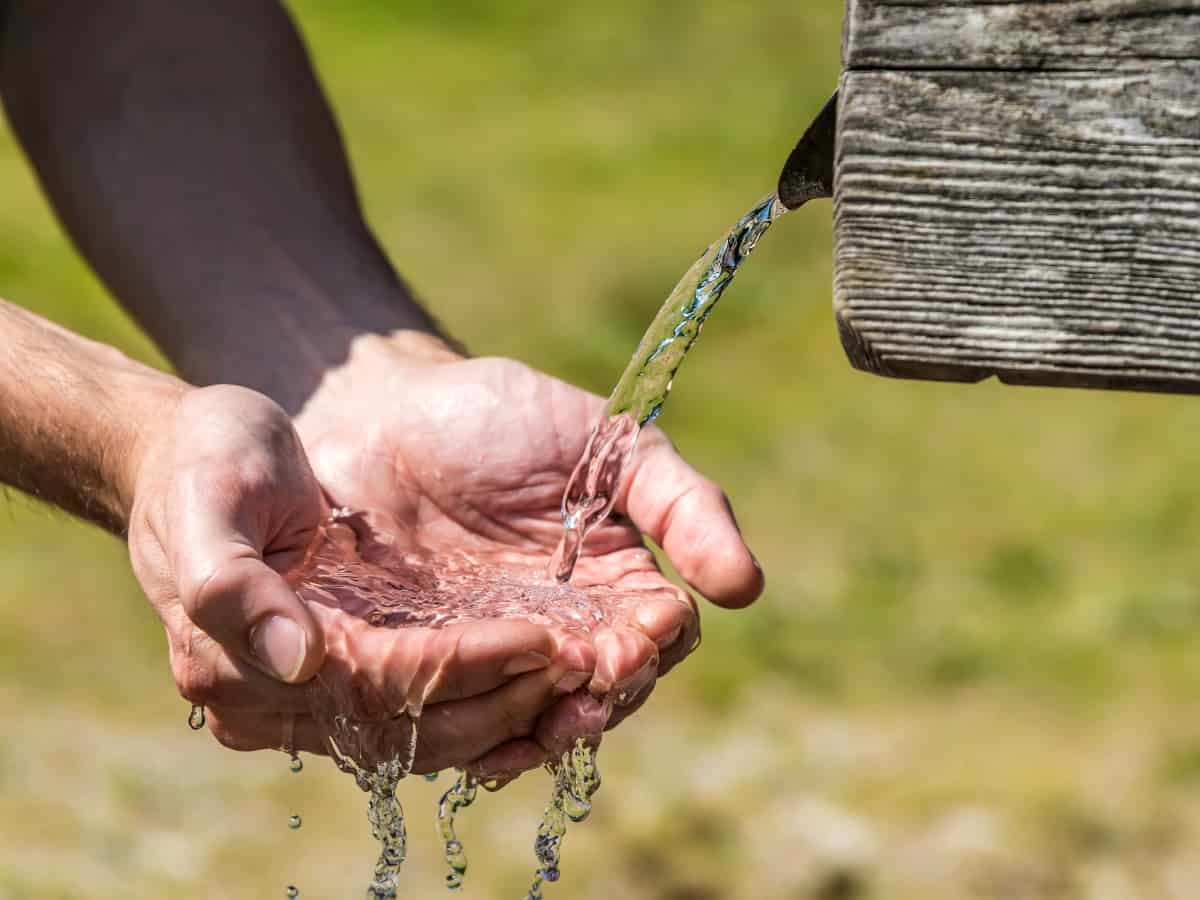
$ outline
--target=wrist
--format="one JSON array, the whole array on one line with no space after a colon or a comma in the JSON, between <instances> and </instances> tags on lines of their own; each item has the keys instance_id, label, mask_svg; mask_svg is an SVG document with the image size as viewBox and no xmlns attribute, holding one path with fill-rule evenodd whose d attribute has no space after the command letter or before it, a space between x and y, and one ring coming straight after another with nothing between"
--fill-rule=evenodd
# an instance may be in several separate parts
<instances>
[{"instance_id":1,"label":"wrist","mask_svg":"<svg viewBox=\"0 0 1200 900\"><path fill-rule=\"evenodd\" d=\"M179 378L131 363L113 379L114 389L122 399L124 413L122 417L123 425L120 436L112 442L107 465L117 507L124 522L129 523L138 492L138 486L145 464L153 449L163 439L174 418L175 411L185 395L194 389Z\"/></svg>"},{"instance_id":2,"label":"wrist","mask_svg":"<svg viewBox=\"0 0 1200 900\"><path fill-rule=\"evenodd\" d=\"M398 329L384 334L362 334L352 344L346 362L350 365L365 366L384 361L399 362L409 364L434 364L458 361L466 357L466 351L455 342L435 330Z\"/></svg>"},{"instance_id":3,"label":"wrist","mask_svg":"<svg viewBox=\"0 0 1200 900\"><path fill-rule=\"evenodd\" d=\"M331 266L337 274L349 269L355 278L334 277L330 274L331 262L311 266L311 271L285 271L269 257L255 268L255 278L234 276L218 295L207 298L205 321L150 330L185 380L198 385L222 383L249 387L272 398L293 416L301 409L329 371L344 366L361 344L392 343L413 347L447 344L437 325L383 261L374 274L357 272L362 266Z\"/></svg>"},{"instance_id":4,"label":"wrist","mask_svg":"<svg viewBox=\"0 0 1200 900\"><path fill-rule=\"evenodd\" d=\"M402 329L385 334L368 333L360 335L351 342L342 362L325 370L295 416L296 428L307 444L349 417L357 417L381 398L402 396L407 381L422 368L456 362L464 358L464 354L446 339L432 332Z\"/></svg>"}]
</instances>

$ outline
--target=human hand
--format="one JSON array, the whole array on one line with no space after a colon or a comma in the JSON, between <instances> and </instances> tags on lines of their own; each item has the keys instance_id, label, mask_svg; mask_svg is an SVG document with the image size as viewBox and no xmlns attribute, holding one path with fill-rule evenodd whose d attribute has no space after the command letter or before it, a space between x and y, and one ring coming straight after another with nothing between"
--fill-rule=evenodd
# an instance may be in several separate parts
<instances>
[{"instance_id":1,"label":"human hand","mask_svg":"<svg viewBox=\"0 0 1200 900\"><path fill-rule=\"evenodd\" d=\"M410 333L393 338L360 337L347 364L331 373L295 420L320 481L334 505L386 511L429 552L465 552L482 559L534 570L545 565L561 534L560 499L565 484L603 407L603 399L512 361L500 359L465 360L431 338ZM657 679L694 648L699 628L692 598L666 580L642 540L643 532L662 547L681 574L700 593L724 607L744 607L762 591L762 573L741 537L723 492L685 463L659 429L645 430L617 497L615 516L592 533L572 584L606 584L638 598L630 626L606 629L594 635L595 669L587 690L559 702L528 734L497 746L471 766L482 774L517 771L538 765L576 736L598 735L606 723L606 710L593 697L608 695L620 704L606 724L611 727L645 700Z\"/></svg>"},{"instance_id":2,"label":"human hand","mask_svg":"<svg viewBox=\"0 0 1200 900\"><path fill-rule=\"evenodd\" d=\"M428 736L417 764L421 771L466 763L523 728L519 710L540 711L551 697L573 690L593 675L594 653L588 644L525 621L449 629L370 629L354 617L305 605L284 575L298 570L329 510L292 424L282 409L262 395L243 388L220 386L179 391L153 422L146 423L130 460L133 506L129 521L129 547L136 575L167 630L173 675L185 699L207 707L210 726L220 743L240 750L280 747L326 753L323 732L313 716L313 678L316 674L384 723L418 699L426 704L424 732Z\"/></svg>"}]
</instances>

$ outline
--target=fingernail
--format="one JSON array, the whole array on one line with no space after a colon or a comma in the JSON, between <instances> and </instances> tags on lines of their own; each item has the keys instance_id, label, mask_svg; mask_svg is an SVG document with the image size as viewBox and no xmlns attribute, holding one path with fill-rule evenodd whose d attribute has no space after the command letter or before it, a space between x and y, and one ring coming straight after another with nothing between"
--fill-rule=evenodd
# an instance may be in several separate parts
<instances>
[{"instance_id":1,"label":"fingernail","mask_svg":"<svg viewBox=\"0 0 1200 900\"><path fill-rule=\"evenodd\" d=\"M293 682L303 667L306 658L307 640L305 632L294 621L278 615L272 615L256 625L250 634L251 644L255 655L271 673L284 682Z\"/></svg>"},{"instance_id":2,"label":"fingernail","mask_svg":"<svg viewBox=\"0 0 1200 900\"><path fill-rule=\"evenodd\" d=\"M533 651L518 655L505 664L502 670L502 675L506 677L512 677L548 667L550 663L549 657Z\"/></svg>"},{"instance_id":3,"label":"fingernail","mask_svg":"<svg viewBox=\"0 0 1200 900\"><path fill-rule=\"evenodd\" d=\"M554 690L555 694L568 694L577 690L591 679L593 673L576 671L574 672L569 672L555 683Z\"/></svg>"}]
</instances>

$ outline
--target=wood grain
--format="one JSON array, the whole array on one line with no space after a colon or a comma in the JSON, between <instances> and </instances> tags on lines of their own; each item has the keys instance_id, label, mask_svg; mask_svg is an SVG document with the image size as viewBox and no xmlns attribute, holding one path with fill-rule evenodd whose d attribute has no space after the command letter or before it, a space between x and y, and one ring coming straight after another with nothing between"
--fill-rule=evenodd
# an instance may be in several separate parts
<instances>
[{"instance_id":1,"label":"wood grain","mask_svg":"<svg viewBox=\"0 0 1200 900\"><path fill-rule=\"evenodd\" d=\"M848 0L843 60L847 69L954 68L1050 69L1093 68L1150 60L1200 59L1200 0L1051 0L991 2L976 0Z\"/></svg>"},{"instance_id":2,"label":"wood grain","mask_svg":"<svg viewBox=\"0 0 1200 900\"><path fill-rule=\"evenodd\" d=\"M843 76L835 200L835 307L844 344L854 365L886 375L974 380L995 374L1010 382L1197 392L1200 383L1200 62L1143 62L1142 69L1088 72L850 71Z\"/></svg>"}]
</instances>

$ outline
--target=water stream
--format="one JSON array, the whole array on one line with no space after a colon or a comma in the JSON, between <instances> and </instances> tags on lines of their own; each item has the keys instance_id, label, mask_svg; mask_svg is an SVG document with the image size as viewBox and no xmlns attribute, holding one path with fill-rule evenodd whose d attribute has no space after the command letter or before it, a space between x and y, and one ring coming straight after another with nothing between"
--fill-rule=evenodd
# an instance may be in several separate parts
<instances>
[{"instance_id":1,"label":"water stream","mask_svg":"<svg viewBox=\"0 0 1200 900\"><path fill-rule=\"evenodd\" d=\"M700 335L702 327L738 271L771 225L788 210L775 193L757 203L720 239L711 244L682 277L659 310L608 399L601 421L597 423L566 487L562 500L563 538L550 562L549 573L560 582L569 582L588 534L611 513L624 469L631 458L641 428L655 420L661 412L678 369Z\"/></svg>"}]
</instances>

